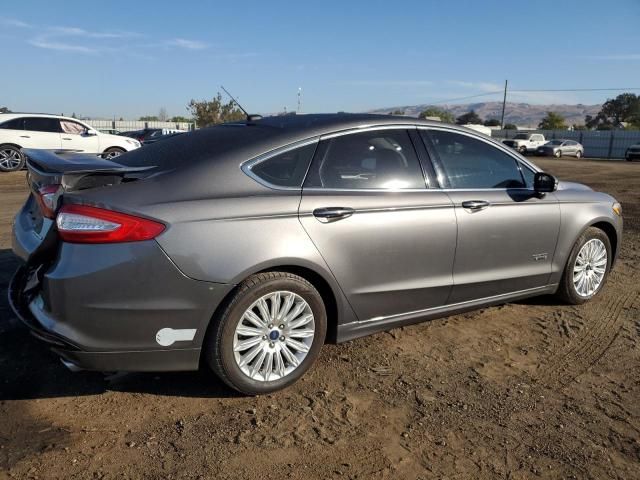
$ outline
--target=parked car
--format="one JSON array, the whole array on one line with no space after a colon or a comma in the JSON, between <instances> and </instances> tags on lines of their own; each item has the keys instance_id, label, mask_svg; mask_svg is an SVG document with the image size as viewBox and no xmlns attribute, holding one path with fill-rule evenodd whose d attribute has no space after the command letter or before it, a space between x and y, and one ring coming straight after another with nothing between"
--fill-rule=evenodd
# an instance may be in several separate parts
<instances>
[{"instance_id":1,"label":"parked car","mask_svg":"<svg viewBox=\"0 0 640 480\"><path fill-rule=\"evenodd\" d=\"M545 135L533 133L517 133L513 139L502 140L504 141L502 143L516 150L522 154L531 153L535 152L538 148L546 143Z\"/></svg>"},{"instance_id":2,"label":"parked car","mask_svg":"<svg viewBox=\"0 0 640 480\"><path fill-rule=\"evenodd\" d=\"M179 133L184 133L184 131L175 129L157 128L145 128L145 129L127 132L123 132L122 135L137 139L140 143L148 143L151 141L156 140L162 136L171 135Z\"/></svg>"},{"instance_id":3,"label":"parked car","mask_svg":"<svg viewBox=\"0 0 640 480\"><path fill-rule=\"evenodd\" d=\"M99 132L112 135L121 135L122 132L116 129L98 129Z\"/></svg>"},{"instance_id":4,"label":"parked car","mask_svg":"<svg viewBox=\"0 0 640 480\"><path fill-rule=\"evenodd\" d=\"M0 171L6 172L19 170L23 168L25 161L25 157L22 149L43 149L64 150L102 154L104 157L111 158L140 147L140 143L136 140L121 137L102 133L82 122L73 118L52 115L38 114L0 114Z\"/></svg>"},{"instance_id":5,"label":"parked car","mask_svg":"<svg viewBox=\"0 0 640 480\"><path fill-rule=\"evenodd\" d=\"M553 156L559 158L563 156L574 156L577 158L581 158L584 154L584 148L582 144L572 140L567 140L555 139L548 142L536 150L536 154L543 156Z\"/></svg>"},{"instance_id":6,"label":"parked car","mask_svg":"<svg viewBox=\"0 0 640 480\"><path fill-rule=\"evenodd\" d=\"M632 161L635 159L640 159L640 143L632 145L626 150L625 155L625 159L628 161Z\"/></svg>"},{"instance_id":7,"label":"parked car","mask_svg":"<svg viewBox=\"0 0 640 480\"><path fill-rule=\"evenodd\" d=\"M564 301L579 305L599 293L616 258L623 232L620 206L613 197L579 184L559 181L496 140L461 127L411 118L341 114L276 117L218 126L179 135L112 160L108 166L89 156L77 156L70 162L48 151L28 151L30 197L17 215L13 232L13 250L24 262L9 285L12 309L72 368L112 371L192 370L207 364L231 387L248 394L268 393L292 384L311 367L325 341L343 341L416 322L542 294L556 294Z\"/></svg>"}]
</instances>

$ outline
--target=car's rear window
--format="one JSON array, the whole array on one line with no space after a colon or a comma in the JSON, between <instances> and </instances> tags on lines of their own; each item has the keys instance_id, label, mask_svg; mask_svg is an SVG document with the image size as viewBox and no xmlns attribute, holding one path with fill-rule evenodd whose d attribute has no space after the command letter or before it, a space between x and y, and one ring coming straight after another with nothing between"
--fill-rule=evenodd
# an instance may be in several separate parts
<instances>
[{"instance_id":1,"label":"car's rear window","mask_svg":"<svg viewBox=\"0 0 640 480\"><path fill-rule=\"evenodd\" d=\"M136 167L145 166L156 166L160 171L171 170L202 162L213 161L217 158L237 150L240 156L239 160L245 160L265 152L265 145L269 145L271 139L275 138L279 130L267 127L240 125L220 125L178 135L159 142L146 145L118 157L117 162L123 165Z\"/></svg>"}]
</instances>

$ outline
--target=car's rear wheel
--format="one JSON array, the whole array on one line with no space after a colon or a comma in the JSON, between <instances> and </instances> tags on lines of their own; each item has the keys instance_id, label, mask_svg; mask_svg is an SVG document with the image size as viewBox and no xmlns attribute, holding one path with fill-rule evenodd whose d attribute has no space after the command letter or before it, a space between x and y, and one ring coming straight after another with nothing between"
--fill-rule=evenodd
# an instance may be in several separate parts
<instances>
[{"instance_id":1,"label":"car's rear wheel","mask_svg":"<svg viewBox=\"0 0 640 480\"><path fill-rule=\"evenodd\" d=\"M13 145L0 145L0 171L7 172L17 171L23 168L25 163L25 157L19 148Z\"/></svg>"},{"instance_id":2,"label":"car's rear wheel","mask_svg":"<svg viewBox=\"0 0 640 480\"><path fill-rule=\"evenodd\" d=\"M229 386L245 394L253 395L269 393L289 386L301 377L317 359L325 338L327 321L324 303L321 296L311 283L299 276L285 272L267 272L251 276L240 285L212 321L205 340L204 350L205 360L215 373Z\"/></svg>"},{"instance_id":3,"label":"car's rear wheel","mask_svg":"<svg viewBox=\"0 0 640 480\"><path fill-rule=\"evenodd\" d=\"M555 157L557 158L561 158L562 154L562 151L561 150L557 150L554 154Z\"/></svg>"},{"instance_id":4,"label":"car's rear wheel","mask_svg":"<svg viewBox=\"0 0 640 480\"><path fill-rule=\"evenodd\" d=\"M577 240L571 252L560 283L558 294L565 301L572 304L581 304L591 299L602 289L609 272L612 258L610 241L605 232L595 227L589 227Z\"/></svg>"},{"instance_id":5,"label":"car's rear wheel","mask_svg":"<svg viewBox=\"0 0 640 480\"><path fill-rule=\"evenodd\" d=\"M582 156L582 152L579 150L577 150L576 154L576 158L580 159Z\"/></svg>"},{"instance_id":6,"label":"car's rear wheel","mask_svg":"<svg viewBox=\"0 0 640 480\"><path fill-rule=\"evenodd\" d=\"M117 157L121 155L126 152L124 149L117 147L113 147L106 149L103 154L102 157L106 159L112 159Z\"/></svg>"}]
</instances>

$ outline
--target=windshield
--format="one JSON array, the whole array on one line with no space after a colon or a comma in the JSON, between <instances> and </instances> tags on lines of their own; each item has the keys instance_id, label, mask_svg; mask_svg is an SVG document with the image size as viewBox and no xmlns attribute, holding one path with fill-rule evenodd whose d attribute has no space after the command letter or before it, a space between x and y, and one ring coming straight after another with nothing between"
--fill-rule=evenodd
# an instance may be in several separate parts
<instances>
[{"instance_id":1,"label":"windshield","mask_svg":"<svg viewBox=\"0 0 640 480\"><path fill-rule=\"evenodd\" d=\"M513 138L516 139L527 139L529 138L529 134L523 133L522 134L518 134Z\"/></svg>"}]
</instances>

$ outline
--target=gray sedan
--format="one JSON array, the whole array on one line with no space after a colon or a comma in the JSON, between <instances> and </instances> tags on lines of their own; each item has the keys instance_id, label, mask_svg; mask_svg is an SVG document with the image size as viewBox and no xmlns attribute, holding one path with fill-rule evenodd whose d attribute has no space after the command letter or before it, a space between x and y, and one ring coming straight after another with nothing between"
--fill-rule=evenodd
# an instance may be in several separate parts
<instances>
[{"instance_id":1,"label":"gray sedan","mask_svg":"<svg viewBox=\"0 0 640 480\"><path fill-rule=\"evenodd\" d=\"M546 156L554 156L557 158L564 156L574 156L577 158L581 158L584 154L584 146L577 142L572 140L561 140L551 140L542 146L537 148L536 153L537 155Z\"/></svg>"},{"instance_id":2,"label":"gray sedan","mask_svg":"<svg viewBox=\"0 0 640 480\"><path fill-rule=\"evenodd\" d=\"M13 233L13 251L24 261L9 287L10 302L18 315L70 368L115 371L193 370L207 364L227 385L247 394L265 394L292 384L312 366L325 342L341 342L408 324L537 295L556 294L564 303L583 304L601 291L619 250L622 232L621 206L610 196L575 183L557 181L511 149L483 135L461 127L403 117L340 114L276 117L217 126L177 136L110 160L82 155L27 151L31 196L17 215Z\"/></svg>"}]
</instances>

